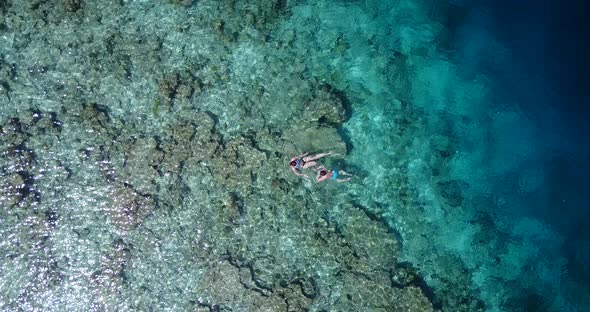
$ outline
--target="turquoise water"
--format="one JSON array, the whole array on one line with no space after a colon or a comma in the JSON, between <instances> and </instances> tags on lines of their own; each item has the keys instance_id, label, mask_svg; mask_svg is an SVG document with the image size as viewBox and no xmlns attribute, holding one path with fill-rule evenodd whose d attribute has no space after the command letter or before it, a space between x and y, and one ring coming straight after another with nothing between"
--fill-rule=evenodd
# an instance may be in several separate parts
<instances>
[{"instance_id":1,"label":"turquoise water","mask_svg":"<svg viewBox=\"0 0 590 312\"><path fill-rule=\"evenodd\" d=\"M575 60L584 50L559 34L570 29L553 29L562 21L544 19L557 9L540 2L530 15L528 6L484 1L176 1L0 1L0 259L0 311L587 311L590 241L584 230L589 201L584 197L587 156L584 95L579 93ZM292 174L287 163L295 154L333 151L338 154L320 159L321 164L354 174L350 183L317 182L309 169L310 182ZM553 36L539 36L540 26Z\"/></svg>"}]
</instances>

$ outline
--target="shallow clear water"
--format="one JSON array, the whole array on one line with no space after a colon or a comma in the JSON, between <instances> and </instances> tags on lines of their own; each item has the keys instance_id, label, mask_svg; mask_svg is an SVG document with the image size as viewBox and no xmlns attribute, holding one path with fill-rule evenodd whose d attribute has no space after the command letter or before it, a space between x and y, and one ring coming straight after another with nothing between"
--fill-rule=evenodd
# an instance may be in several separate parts
<instances>
[{"instance_id":1,"label":"shallow clear water","mask_svg":"<svg viewBox=\"0 0 590 312\"><path fill-rule=\"evenodd\" d=\"M511 3L479 1L160 1L66 1L56 2L0 1L0 264L0 311L100 311L104 310L227 311L586 311L589 305L590 239L584 230L588 211L586 173L587 96L581 91L584 48L572 33L584 8L542 2L533 8ZM288 162L297 154L334 151L317 164L352 174L351 182L314 181L317 172L307 169L308 181L291 173Z\"/></svg>"}]
</instances>

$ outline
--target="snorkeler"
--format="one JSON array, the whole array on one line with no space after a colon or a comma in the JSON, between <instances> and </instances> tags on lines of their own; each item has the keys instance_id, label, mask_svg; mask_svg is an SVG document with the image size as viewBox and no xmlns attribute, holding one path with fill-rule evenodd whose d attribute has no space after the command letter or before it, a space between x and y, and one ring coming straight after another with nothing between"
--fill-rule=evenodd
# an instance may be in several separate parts
<instances>
[{"instance_id":1,"label":"snorkeler","mask_svg":"<svg viewBox=\"0 0 590 312\"><path fill-rule=\"evenodd\" d=\"M308 180L310 180L308 176L302 172L304 169L313 168L317 165L317 162L315 161L323 157L334 154L331 151L327 153L323 153L312 155L306 156L310 153L305 153L295 157L291 158L289 165L291 170L294 174L298 176L303 177Z\"/></svg>"},{"instance_id":2,"label":"snorkeler","mask_svg":"<svg viewBox=\"0 0 590 312\"><path fill-rule=\"evenodd\" d=\"M320 182L329 179L331 179L339 183L344 182L350 181L351 180L353 175L348 173L343 170L328 170L325 166L321 166L316 169L317 173L316 180L316 182ZM339 175L345 176L349 176L347 178L343 178L343 179L338 178Z\"/></svg>"}]
</instances>

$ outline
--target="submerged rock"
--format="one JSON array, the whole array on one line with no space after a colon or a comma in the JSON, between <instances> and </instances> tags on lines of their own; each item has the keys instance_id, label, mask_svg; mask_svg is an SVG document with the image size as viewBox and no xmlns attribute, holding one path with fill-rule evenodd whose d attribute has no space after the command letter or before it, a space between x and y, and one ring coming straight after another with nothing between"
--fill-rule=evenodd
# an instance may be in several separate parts
<instances>
[{"instance_id":1,"label":"submerged rock","mask_svg":"<svg viewBox=\"0 0 590 312\"><path fill-rule=\"evenodd\" d=\"M75 13L82 9L83 5L83 1L81 0L64 0L63 2L64 10L67 12L71 13Z\"/></svg>"},{"instance_id":2,"label":"submerged rock","mask_svg":"<svg viewBox=\"0 0 590 312\"><path fill-rule=\"evenodd\" d=\"M283 138L289 141L298 148L298 151L293 151L292 154L295 155L299 152L321 152L332 151L344 155L347 153L347 149L346 144L336 128L327 126L322 126L316 123L300 123L293 127L286 130L283 134Z\"/></svg>"},{"instance_id":3,"label":"submerged rock","mask_svg":"<svg viewBox=\"0 0 590 312\"><path fill-rule=\"evenodd\" d=\"M260 167L262 167L266 157L265 153L255 148L251 139L244 137L239 137L225 143L223 149L212 159L211 164L215 172L214 176L219 184L230 189L237 190L244 192L250 192L255 178Z\"/></svg>"},{"instance_id":4,"label":"submerged rock","mask_svg":"<svg viewBox=\"0 0 590 312\"><path fill-rule=\"evenodd\" d=\"M463 194L463 190L467 189L470 186L467 183L459 180L449 180L451 181L439 182L437 184L438 188L441 195L445 200L451 207L458 207L462 205L464 200Z\"/></svg>"},{"instance_id":5,"label":"submerged rock","mask_svg":"<svg viewBox=\"0 0 590 312\"><path fill-rule=\"evenodd\" d=\"M339 91L328 85L324 85L319 87L314 96L306 102L304 104L302 120L309 122L317 122L321 124L326 124L334 126L338 126L348 119L350 115L348 99Z\"/></svg>"},{"instance_id":6,"label":"submerged rock","mask_svg":"<svg viewBox=\"0 0 590 312\"><path fill-rule=\"evenodd\" d=\"M28 206L40 200L40 194L34 190L34 175L37 171L35 167L35 154L33 150L28 147L31 136L29 126L18 118L10 118L4 125L0 125L0 207L12 208L19 206Z\"/></svg>"},{"instance_id":7,"label":"submerged rock","mask_svg":"<svg viewBox=\"0 0 590 312\"><path fill-rule=\"evenodd\" d=\"M234 267L228 262L222 262L209 268L207 272L203 275L198 291L201 295L198 301L199 305L208 307L212 309L221 309L226 310L243 309L249 311L288 311L288 307L295 308L298 306L303 309L310 301L301 293L301 289L296 287L287 287L276 290L272 292L266 292L256 286L256 282L252 280L251 273L251 269L247 267Z\"/></svg>"},{"instance_id":8,"label":"submerged rock","mask_svg":"<svg viewBox=\"0 0 590 312\"><path fill-rule=\"evenodd\" d=\"M11 173L7 174L2 174L1 176L2 180L0 182L0 207L11 208L15 206L22 201L26 193L26 189L25 178L22 173Z\"/></svg>"},{"instance_id":9,"label":"submerged rock","mask_svg":"<svg viewBox=\"0 0 590 312\"><path fill-rule=\"evenodd\" d=\"M113 190L110 195L112 199L112 206L105 209L105 212L109 214L114 225L123 230L128 231L134 228L143 222L147 215L154 209L155 205L153 199L149 196L140 194L128 187L123 186Z\"/></svg>"},{"instance_id":10,"label":"submerged rock","mask_svg":"<svg viewBox=\"0 0 590 312\"><path fill-rule=\"evenodd\" d=\"M193 1L194 0L169 0L170 3L174 4L188 7L192 5Z\"/></svg>"},{"instance_id":11,"label":"submerged rock","mask_svg":"<svg viewBox=\"0 0 590 312\"><path fill-rule=\"evenodd\" d=\"M138 138L130 138L130 141L124 145L123 154L124 162L121 168L119 168L119 175L138 192L144 194L152 194L157 192L158 186L158 179L160 175L161 166L164 156L164 152L158 149L158 142L152 137L150 138L140 137Z\"/></svg>"}]
</instances>

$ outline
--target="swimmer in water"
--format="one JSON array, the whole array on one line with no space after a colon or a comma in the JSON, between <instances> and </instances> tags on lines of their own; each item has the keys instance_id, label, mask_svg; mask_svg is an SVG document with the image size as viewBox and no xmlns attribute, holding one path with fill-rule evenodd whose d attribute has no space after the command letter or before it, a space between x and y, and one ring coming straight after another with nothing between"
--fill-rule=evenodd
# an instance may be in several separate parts
<instances>
[{"instance_id":1,"label":"swimmer in water","mask_svg":"<svg viewBox=\"0 0 590 312\"><path fill-rule=\"evenodd\" d=\"M351 180L352 174L347 173L343 170L328 170L325 166L321 166L316 169L317 173L316 180L317 183L324 181L328 179L331 179L337 182L337 183L346 182ZM339 178L339 176L347 176L347 178Z\"/></svg>"},{"instance_id":2,"label":"swimmer in water","mask_svg":"<svg viewBox=\"0 0 590 312\"><path fill-rule=\"evenodd\" d=\"M331 151L327 153L323 153L312 155L307 155L310 153L305 153L291 158L289 165L292 172L296 175L304 178L309 181L309 177L302 171L305 169L314 168L317 164L316 160L329 155L334 155L332 151Z\"/></svg>"}]
</instances>

